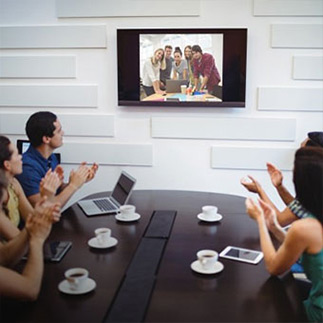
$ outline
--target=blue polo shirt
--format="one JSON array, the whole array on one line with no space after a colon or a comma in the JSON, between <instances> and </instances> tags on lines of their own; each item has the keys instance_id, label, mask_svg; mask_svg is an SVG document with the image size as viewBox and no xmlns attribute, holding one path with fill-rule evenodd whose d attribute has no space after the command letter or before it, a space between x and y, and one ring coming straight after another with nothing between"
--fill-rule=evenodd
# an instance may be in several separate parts
<instances>
[{"instance_id":1,"label":"blue polo shirt","mask_svg":"<svg viewBox=\"0 0 323 323\"><path fill-rule=\"evenodd\" d=\"M46 160L35 148L30 145L27 151L23 154L22 158L23 164L23 170L22 174L18 175L17 178L22 186L26 196L28 197L39 193L39 187L41 180L45 175L50 168L54 170L58 164L58 161L55 155L53 154Z\"/></svg>"}]
</instances>

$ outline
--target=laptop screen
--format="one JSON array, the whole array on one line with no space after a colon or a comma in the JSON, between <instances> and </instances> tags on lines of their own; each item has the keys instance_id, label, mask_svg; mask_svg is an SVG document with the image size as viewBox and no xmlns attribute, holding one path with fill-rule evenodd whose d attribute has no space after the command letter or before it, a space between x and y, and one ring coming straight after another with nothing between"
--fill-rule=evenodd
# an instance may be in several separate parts
<instances>
[{"instance_id":1,"label":"laptop screen","mask_svg":"<svg viewBox=\"0 0 323 323\"><path fill-rule=\"evenodd\" d=\"M117 201L120 205L122 205L126 202L128 197L134 186L135 182L135 180L128 175L126 173L122 172L118 181L111 195L111 197Z\"/></svg>"}]
</instances>

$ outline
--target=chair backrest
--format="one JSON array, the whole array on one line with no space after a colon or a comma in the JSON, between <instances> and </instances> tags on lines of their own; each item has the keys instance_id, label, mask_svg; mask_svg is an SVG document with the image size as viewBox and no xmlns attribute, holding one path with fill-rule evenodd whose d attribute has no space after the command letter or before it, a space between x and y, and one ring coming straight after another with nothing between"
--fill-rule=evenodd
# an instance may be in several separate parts
<instances>
[{"instance_id":1,"label":"chair backrest","mask_svg":"<svg viewBox=\"0 0 323 323\"><path fill-rule=\"evenodd\" d=\"M22 153L26 152L29 147L30 143L28 140L24 140L18 139L17 142L17 147L19 154L24 154ZM55 155L57 159L59 164L61 163L61 154L59 153L55 153Z\"/></svg>"}]
</instances>

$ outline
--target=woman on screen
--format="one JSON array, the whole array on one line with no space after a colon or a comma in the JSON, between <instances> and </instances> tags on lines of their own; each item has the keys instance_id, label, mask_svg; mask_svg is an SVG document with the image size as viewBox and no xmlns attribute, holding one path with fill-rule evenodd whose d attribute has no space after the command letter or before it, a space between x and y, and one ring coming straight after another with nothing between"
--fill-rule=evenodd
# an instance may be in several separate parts
<instances>
[{"instance_id":1,"label":"woman on screen","mask_svg":"<svg viewBox=\"0 0 323 323\"><path fill-rule=\"evenodd\" d=\"M184 56L186 60L188 69L188 78L191 86L194 86L194 72L192 52L192 47L189 45L187 45L184 49Z\"/></svg>"},{"instance_id":2,"label":"woman on screen","mask_svg":"<svg viewBox=\"0 0 323 323\"><path fill-rule=\"evenodd\" d=\"M182 57L182 53L179 47L175 47L174 55L174 59L172 67L173 67L173 79L184 80L188 79L188 69L186 60L183 60Z\"/></svg>"},{"instance_id":3,"label":"woman on screen","mask_svg":"<svg viewBox=\"0 0 323 323\"><path fill-rule=\"evenodd\" d=\"M142 80L143 88L147 96L157 93L158 94L164 94L165 92L160 89L160 70L164 70L166 67L164 56L164 49L160 48L154 51L154 55L145 61L143 68L143 75Z\"/></svg>"},{"instance_id":4,"label":"woman on screen","mask_svg":"<svg viewBox=\"0 0 323 323\"><path fill-rule=\"evenodd\" d=\"M276 251L268 231L270 231L279 239L282 228L278 223L275 210L271 206L260 199L260 207L250 197L246 201L247 213L258 223L261 245L267 269L273 275L278 275L282 274L286 271L301 257L301 263L308 278L311 280L312 284L308 299L304 301L307 316L310 321L315 322L322 322L323 316L323 208L323 149L314 147L303 147L296 152L294 165L293 178L296 193L296 197L306 214L303 218L293 222L280 246Z\"/></svg>"}]
</instances>

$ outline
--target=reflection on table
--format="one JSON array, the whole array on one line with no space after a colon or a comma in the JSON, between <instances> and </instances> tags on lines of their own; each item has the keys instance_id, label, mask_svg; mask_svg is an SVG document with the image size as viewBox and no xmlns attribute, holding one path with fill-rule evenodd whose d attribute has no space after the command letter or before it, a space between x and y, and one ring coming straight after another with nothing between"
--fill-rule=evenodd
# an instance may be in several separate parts
<instances>
[{"instance_id":1,"label":"reflection on table","mask_svg":"<svg viewBox=\"0 0 323 323\"><path fill-rule=\"evenodd\" d=\"M76 203L65 211L60 222L54 225L50 240L70 240L74 244L60 263L46 263L43 282L39 299L33 303L26 303L1 298L0 320L7 322L103 322L125 277L126 272L141 241L154 210L176 210L177 214L156 275L155 285L150 297L144 321L149 322L207 322L240 321L251 322L306 321L301 297L291 273L282 278L270 277L262 260L257 266L221 258L224 268L222 272L212 275L204 275L193 272L190 267L191 263L196 260L196 252L202 249L212 249L219 252L229 245L258 250L260 249L257 225L245 213L244 197L230 195L201 192L137 190L133 192L129 204L136 205L136 212L141 215L139 221L127 223L116 221L114 214L87 218ZM74 267L83 267L89 271L89 275L97 284L95 290L83 295L67 295L58 291L58 285L64 278L64 271ZM95 249L88 246L88 241L94 237L94 229L105 226L112 230L112 236L118 240L118 245L108 249ZM220 222L208 223L200 221L197 217L203 205L217 205L223 218ZM96 197L106 196L106 193L92 195Z\"/></svg>"}]
</instances>

